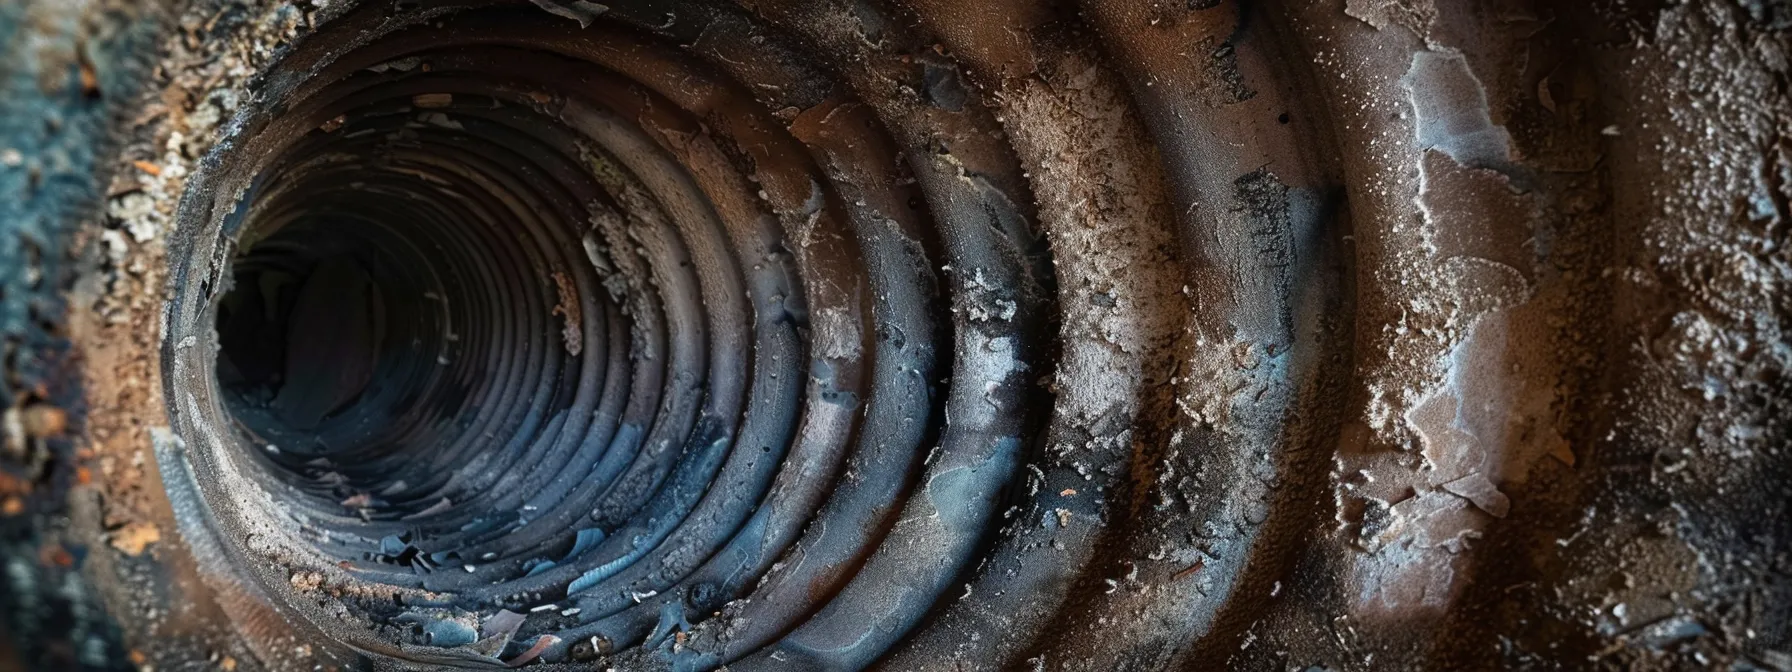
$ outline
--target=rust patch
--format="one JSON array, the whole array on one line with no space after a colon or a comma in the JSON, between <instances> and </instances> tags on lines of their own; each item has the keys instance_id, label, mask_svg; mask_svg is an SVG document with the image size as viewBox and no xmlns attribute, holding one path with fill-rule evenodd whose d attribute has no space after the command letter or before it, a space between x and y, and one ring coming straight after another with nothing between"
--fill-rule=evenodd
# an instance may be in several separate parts
<instances>
[{"instance_id":1,"label":"rust patch","mask_svg":"<svg viewBox=\"0 0 1792 672\"><path fill-rule=\"evenodd\" d=\"M555 271L553 277L560 300L551 313L563 317L562 335L566 352L571 356L577 357L581 354L583 346L582 337L582 312L576 287L570 276L563 272Z\"/></svg>"}]
</instances>

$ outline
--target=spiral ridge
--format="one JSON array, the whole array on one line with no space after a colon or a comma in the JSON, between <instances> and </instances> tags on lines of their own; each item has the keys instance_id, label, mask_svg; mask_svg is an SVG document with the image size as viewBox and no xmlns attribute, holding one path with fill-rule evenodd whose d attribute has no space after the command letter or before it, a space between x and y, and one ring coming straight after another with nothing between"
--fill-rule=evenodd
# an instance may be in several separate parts
<instances>
[{"instance_id":1,"label":"spiral ridge","mask_svg":"<svg viewBox=\"0 0 1792 672\"><path fill-rule=\"evenodd\" d=\"M1528 260L1497 256L1499 268L1415 262L1486 250L1401 226L1351 232L1400 198L1381 188L1411 177L1357 166L1379 148L1351 119L1321 120L1322 71L1335 30L1306 10L1267 11L1252 3L1087 3L1077 12L1036 2L433 0L341 6L274 60L187 188L172 260L163 366L176 441L163 454L191 491L170 485L186 537L210 540L220 559L208 569L334 660L401 667L606 663L628 669L984 669L1050 662L1089 669L1155 669L1226 647L1256 613L1314 524L1339 435L1414 446L1425 440L1404 422L1424 398L1366 398L1364 422L1344 423L1349 378L1429 377L1464 336L1456 316L1496 309L1534 278ZM1416 105L1414 140L1440 160L1429 180L1470 164L1523 185L1533 178L1486 147L1503 137L1458 112ZM1450 91L1452 60L1412 64L1417 89ZM1345 498L1344 525L1373 537L1369 499Z\"/></svg>"}]
</instances>

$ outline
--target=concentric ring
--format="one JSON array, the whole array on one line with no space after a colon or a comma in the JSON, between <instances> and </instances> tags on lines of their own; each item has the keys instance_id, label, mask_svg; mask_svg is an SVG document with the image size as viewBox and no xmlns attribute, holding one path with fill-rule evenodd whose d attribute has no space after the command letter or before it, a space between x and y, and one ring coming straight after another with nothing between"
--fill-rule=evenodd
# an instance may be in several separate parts
<instances>
[{"instance_id":1,"label":"concentric ring","mask_svg":"<svg viewBox=\"0 0 1792 672\"><path fill-rule=\"evenodd\" d=\"M1289 90L1299 83L1243 36L1237 9L1188 14L1173 28L1212 53L1211 69L1192 71L1127 36L1151 18L1097 7L1089 34L1034 11L958 23L946 3L920 3L924 21L867 3L458 2L365 3L337 15L281 58L188 189L174 259L165 354L169 405L185 449L169 454L176 503L202 511L182 533L212 541L221 559L210 571L313 641L341 645L326 658L401 666L591 662L684 669L920 669L945 659L980 669L1065 653L1040 628L1097 637L1112 613L1140 613L1125 641L1164 641L1164 655L1233 618L1228 596L1261 580L1246 564L1273 546L1275 484L1313 466L1305 449L1334 419L1302 406L1341 371L1335 312L1343 300L1331 185ZM1114 594L1115 577L1172 587L1194 575L1188 587ZM1114 567L1100 548L1123 548L1158 562ZM1117 647L1079 645L1075 657L1125 656Z\"/></svg>"}]
</instances>

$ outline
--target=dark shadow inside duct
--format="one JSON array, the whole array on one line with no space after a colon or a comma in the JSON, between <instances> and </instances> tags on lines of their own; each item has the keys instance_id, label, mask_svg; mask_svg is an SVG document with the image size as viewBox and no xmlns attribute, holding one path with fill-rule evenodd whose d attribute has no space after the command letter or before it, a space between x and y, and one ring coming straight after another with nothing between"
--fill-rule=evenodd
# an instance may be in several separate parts
<instances>
[{"instance_id":1,"label":"dark shadow inside duct","mask_svg":"<svg viewBox=\"0 0 1792 672\"><path fill-rule=\"evenodd\" d=\"M225 233L232 241L227 281L211 298L212 372L223 418L235 434L230 458L255 486L278 497L288 519L310 531L306 550L378 582L489 585L483 573L522 572L568 553L581 529L561 529L591 513L636 454L630 449L654 419L658 375L636 377L627 362L637 347L645 348L643 371L654 369L660 350L631 341L619 284L602 285L610 240L585 220L583 207L603 207L604 195L581 181L571 149L544 118L491 98L440 91L470 86L465 79L375 69L358 72L315 100L322 119L271 150L236 203ZM609 503L619 518L642 506L648 497L632 492ZM390 599L357 605L377 621L397 617Z\"/></svg>"},{"instance_id":2,"label":"dark shadow inside duct","mask_svg":"<svg viewBox=\"0 0 1792 672\"><path fill-rule=\"evenodd\" d=\"M407 247L406 226L382 226L329 216L335 207L354 207L324 196L272 231L267 222L251 222L244 239L254 239L232 263L232 285L218 301L216 377L225 404L239 430L281 473L326 485L325 500L372 504L379 499L361 494L392 485L390 459L424 449L408 430L417 418L456 413L457 392L440 381L450 362L446 353L453 331L442 328L446 317L439 287L418 283L430 275L419 257L405 259L388 246Z\"/></svg>"},{"instance_id":3,"label":"dark shadow inside duct","mask_svg":"<svg viewBox=\"0 0 1792 672\"><path fill-rule=\"evenodd\" d=\"M428 143L410 144L418 163L394 159L391 137L413 138L401 131L393 136L364 132L357 135L320 133L286 151L245 199L228 288L217 298L215 375L225 407L263 477L313 496L317 506L366 518L400 518L441 507L436 490L475 459L501 462L519 458L514 446L479 439L513 409L518 398L551 407L566 403L565 391L538 359L548 349L535 341L558 340L544 318L554 298L551 279L533 278L513 224L479 207L458 207L442 180L419 166L436 159ZM405 125L403 116L375 117L374 123Z\"/></svg>"},{"instance_id":4,"label":"dark shadow inside duct","mask_svg":"<svg viewBox=\"0 0 1792 672\"><path fill-rule=\"evenodd\" d=\"M219 352L218 377L239 418L256 417L255 429L265 436L315 432L327 421L354 414L353 406L363 397L384 350L397 350L385 338L384 296L365 268L351 256L309 259L291 248L253 251L235 264L235 288L222 299L218 312ZM301 441L287 446L302 452L312 448Z\"/></svg>"}]
</instances>

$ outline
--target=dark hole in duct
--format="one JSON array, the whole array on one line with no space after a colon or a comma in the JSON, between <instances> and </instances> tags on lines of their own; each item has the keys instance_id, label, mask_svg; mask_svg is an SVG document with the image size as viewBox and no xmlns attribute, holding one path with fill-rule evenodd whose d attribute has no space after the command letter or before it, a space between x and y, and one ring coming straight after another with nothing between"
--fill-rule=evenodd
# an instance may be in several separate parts
<instances>
[{"instance_id":1,"label":"dark hole in duct","mask_svg":"<svg viewBox=\"0 0 1792 672\"><path fill-rule=\"evenodd\" d=\"M471 303L442 277L490 261L489 256L442 254L445 237L430 219L399 203L421 199L426 189L413 182L394 181L384 187L368 186L377 151L365 148L366 162L349 161L334 170L292 170L246 195L246 219L237 235L237 253L231 261L230 282L216 299L216 383L235 428L283 480L302 484L332 507L346 500L394 516L416 512L432 503L356 495L385 490L404 477L394 465L419 462L467 413L465 379L478 377L479 366L457 361L458 329L449 324L451 302ZM309 166L316 156L302 151L288 156L289 165Z\"/></svg>"},{"instance_id":2,"label":"dark hole in duct","mask_svg":"<svg viewBox=\"0 0 1792 672\"><path fill-rule=\"evenodd\" d=\"M221 301L218 318L220 345L217 375L238 418L265 437L317 431L326 421L354 415L354 404L363 397L381 356L392 344L385 342L385 311L383 294L364 267L352 257L334 256L312 260L303 255L304 241L267 251L252 250L235 263L235 287ZM304 443L287 445L303 451Z\"/></svg>"}]
</instances>

